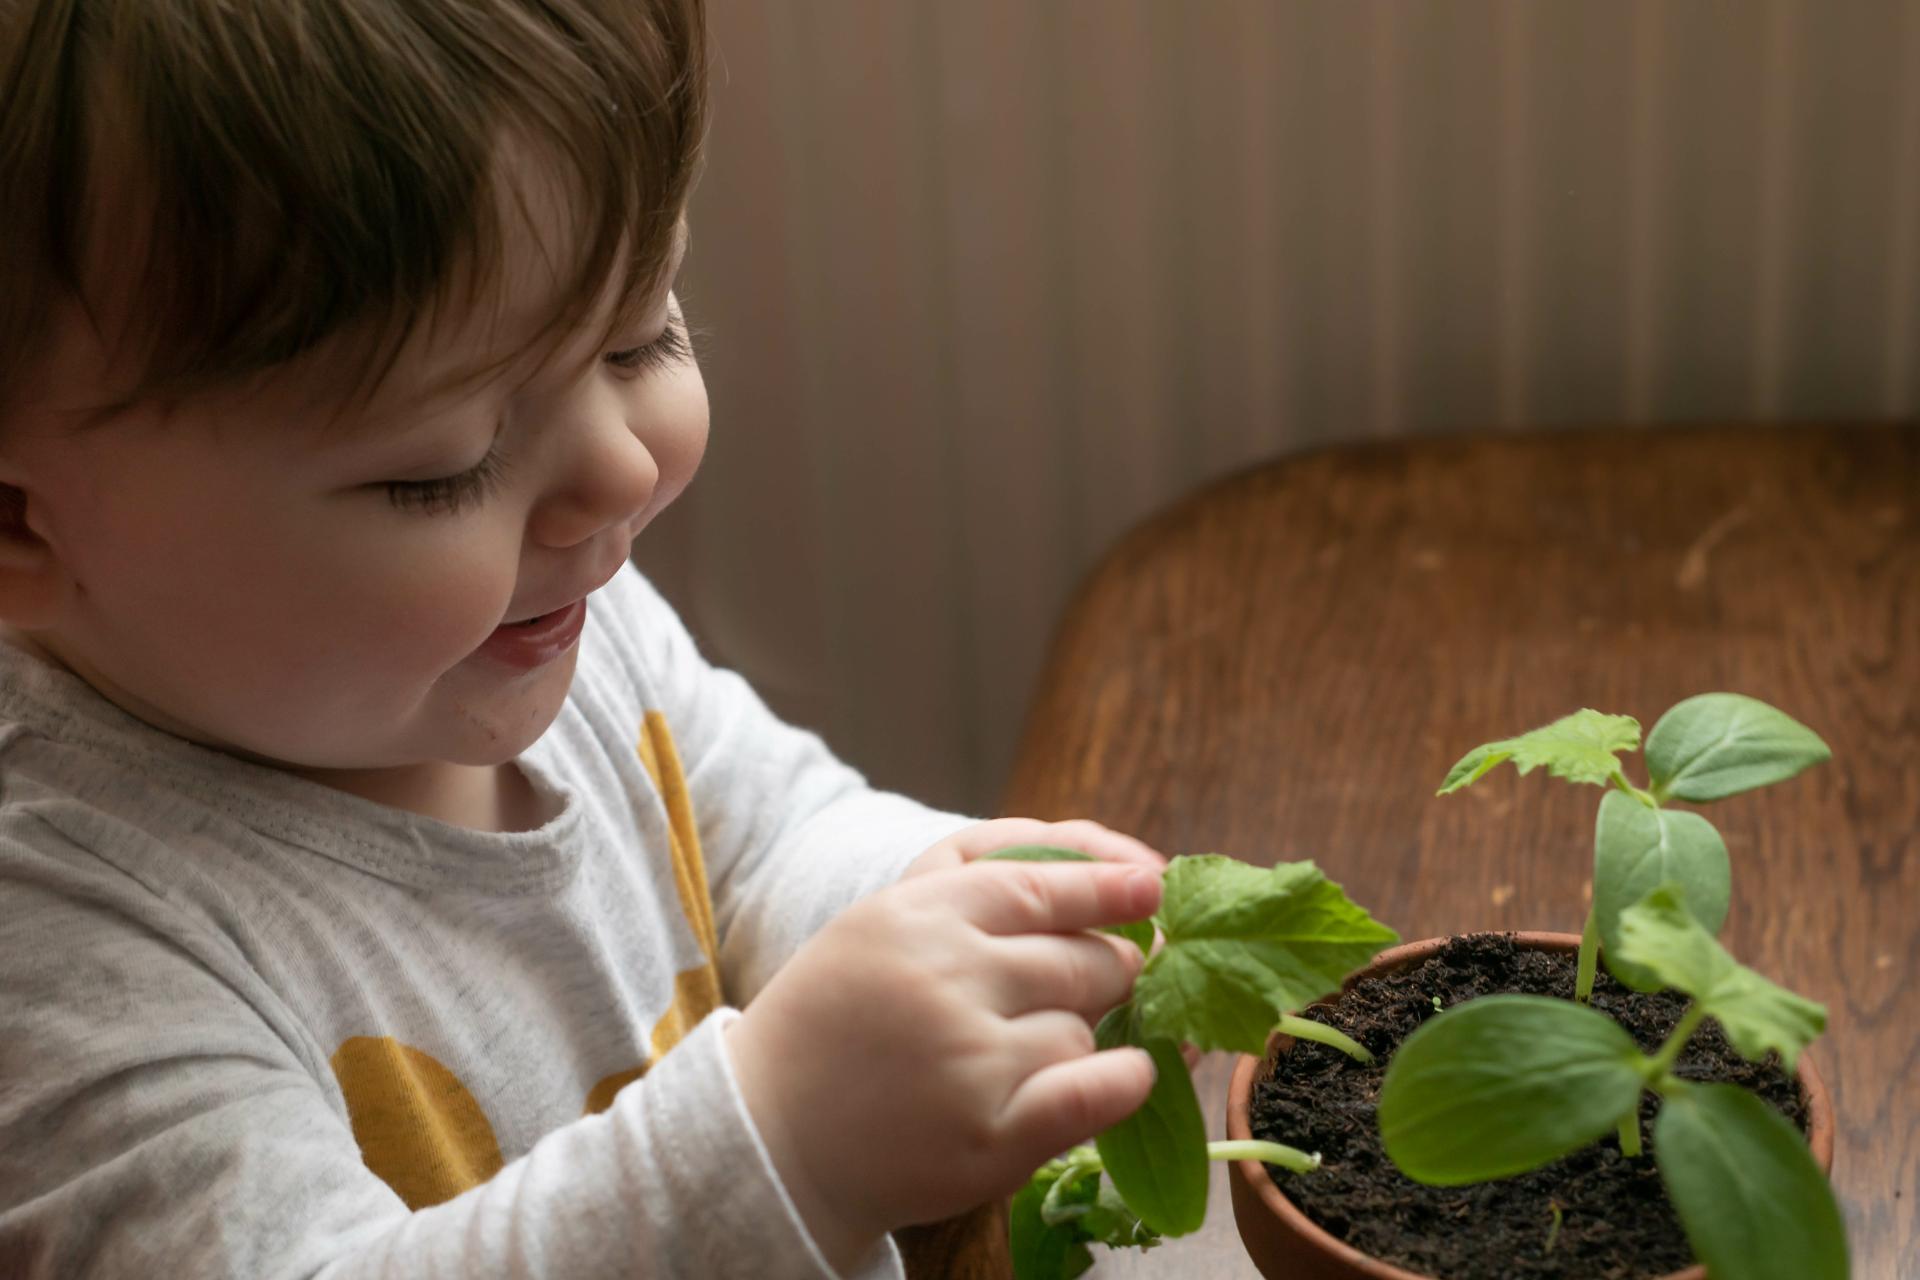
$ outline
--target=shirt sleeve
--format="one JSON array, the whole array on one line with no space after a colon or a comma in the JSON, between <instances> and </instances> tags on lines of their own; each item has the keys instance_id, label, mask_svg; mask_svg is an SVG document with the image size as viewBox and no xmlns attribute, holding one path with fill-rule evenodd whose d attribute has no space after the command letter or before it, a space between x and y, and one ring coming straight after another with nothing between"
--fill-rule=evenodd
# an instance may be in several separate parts
<instances>
[{"instance_id":1,"label":"shirt sleeve","mask_svg":"<svg viewBox=\"0 0 1920 1280\"><path fill-rule=\"evenodd\" d=\"M712 1015L602 1113L561 1126L477 1188L416 1213L364 1165L331 1072L229 938L201 928L141 884L71 848L52 857L0 836L0 1274L30 1278L170 1276L368 1280L549 1277L834 1278L780 1185L742 1101L721 1041L731 1010ZM884 1239L853 1274L865 1280L901 1275L898 1252Z\"/></svg>"},{"instance_id":2,"label":"shirt sleeve","mask_svg":"<svg viewBox=\"0 0 1920 1280\"><path fill-rule=\"evenodd\" d=\"M637 570L623 571L631 643L642 653L648 682L677 744L705 855L719 941L722 983L730 1001L745 1004L809 937L854 900L896 880L907 865L927 847L979 819L941 811L898 794L875 789L856 771L836 758L818 735L780 721L738 674L708 664L673 608Z\"/></svg>"}]
</instances>

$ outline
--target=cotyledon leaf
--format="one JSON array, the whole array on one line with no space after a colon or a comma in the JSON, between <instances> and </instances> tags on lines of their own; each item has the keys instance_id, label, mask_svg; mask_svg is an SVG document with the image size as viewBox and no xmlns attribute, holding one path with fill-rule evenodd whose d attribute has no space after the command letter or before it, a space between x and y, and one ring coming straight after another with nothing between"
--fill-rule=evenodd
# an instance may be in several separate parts
<instances>
[{"instance_id":1,"label":"cotyledon leaf","mask_svg":"<svg viewBox=\"0 0 1920 1280\"><path fill-rule=\"evenodd\" d=\"M1465 1001L1426 1021L1404 1041L1388 1064L1376 1113L1388 1155L1409 1178L1437 1185L1457 1185L1494 1179L1536 1168L1601 1136L1636 1108L1644 1082L1638 1064L1644 1060L1632 1038L1606 1015L1570 1001L1523 995L1495 995Z\"/></svg>"},{"instance_id":2,"label":"cotyledon leaf","mask_svg":"<svg viewBox=\"0 0 1920 1280\"><path fill-rule=\"evenodd\" d=\"M1789 1071L1795 1068L1799 1053L1824 1029L1827 1015L1824 1006L1793 993L1737 962L1691 913L1679 886L1670 884L1656 889L1620 915L1620 946L1622 957L1657 976L1660 983L1690 994L1702 1010L1719 1021L1730 1042L1745 1057L1755 1061L1776 1050Z\"/></svg>"},{"instance_id":3,"label":"cotyledon leaf","mask_svg":"<svg viewBox=\"0 0 1920 1280\"><path fill-rule=\"evenodd\" d=\"M1683 700L1664 714L1647 736L1644 754L1654 795L1698 803L1708 802L1783 780L1832 757L1827 744L1809 728L1766 703L1742 694L1707 693Z\"/></svg>"},{"instance_id":4,"label":"cotyledon leaf","mask_svg":"<svg viewBox=\"0 0 1920 1280\"><path fill-rule=\"evenodd\" d=\"M1730 895L1730 871L1726 846L1714 827L1701 815L1684 810L1654 809L1617 790L1603 796L1596 820L1593 902L1594 917L1608 970L1627 987L1641 991L1658 990L1659 980L1621 953L1620 913L1663 884L1676 883L1683 888L1689 908L1709 932L1717 933L1725 921Z\"/></svg>"},{"instance_id":5,"label":"cotyledon leaf","mask_svg":"<svg viewBox=\"0 0 1920 1280\"><path fill-rule=\"evenodd\" d=\"M1666 1098L1653 1127L1653 1149L1659 1172L1692 1247L1714 1280L1848 1280L1849 1264L1844 1222L1830 1185L1792 1124L1757 1097L1731 1084L1695 1085Z\"/></svg>"},{"instance_id":6,"label":"cotyledon leaf","mask_svg":"<svg viewBox=\"0 0 1920 1280\"><path fill-rule=\"evenodd\" d=\"M1131 1045L1146 1050L1154 1060L1157 1076L1146 1102L1130 1116L1096 1136L1096 1146L1112 1185L1135 1215L1155 1231L1168 1236L1184 1235L1200 1228L1205 1218L1209 1177L1206 1126L1190 1076L1176 1041L1143 1035L1131 1005L1122 1005L1106 1014L1096 1029L1096 1046L1102 1050Z\"/></svg>"}]
</instances>

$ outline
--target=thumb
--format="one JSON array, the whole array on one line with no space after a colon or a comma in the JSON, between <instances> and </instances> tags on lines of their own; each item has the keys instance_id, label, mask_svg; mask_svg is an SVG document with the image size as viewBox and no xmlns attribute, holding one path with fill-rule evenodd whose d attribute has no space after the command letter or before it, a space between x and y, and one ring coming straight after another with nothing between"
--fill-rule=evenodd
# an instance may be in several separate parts
<instances>
[{"instance_id":1,"label":"thumb","mask_svg":"<svg viewBox=\"0 0 1920 1280\"><path fill-rule=\"evenodd\" d=\"M1010 1097L1003 1115L1014 1145L1031 1148L1026 1154L1031 1169L1126 1118L1144 1104L1154 1084L1156 1072L1151 1057L1142 1049L1127 1047L1098 1052L1042 1068L1020 1084Z\"/></svg>"}]
</instances>

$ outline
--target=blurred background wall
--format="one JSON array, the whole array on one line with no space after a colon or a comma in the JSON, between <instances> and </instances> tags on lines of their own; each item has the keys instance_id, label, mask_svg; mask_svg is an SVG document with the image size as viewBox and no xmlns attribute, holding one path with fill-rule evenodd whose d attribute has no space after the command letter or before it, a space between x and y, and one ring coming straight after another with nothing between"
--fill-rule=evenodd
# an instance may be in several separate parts
<instances>
[{"instance_id":1,"label":"blurred background wall","mask_svg":"<svg viewBox=\"0 0 1920 1280\"><path fill-rule=\"evenodd\" d=\"M1911 416L1920 397L1920 0L709 0L716 49L715 114L682 295L702 342L715 430L698 483L643 536L636 553L718 661L742 669L781 714L815 729L877 783L980 814L993 812L1050 630L1076 583L1120 532L1210 477L1329 442L1413 433L1625 424Z\"/></svg>"}]
</instances>

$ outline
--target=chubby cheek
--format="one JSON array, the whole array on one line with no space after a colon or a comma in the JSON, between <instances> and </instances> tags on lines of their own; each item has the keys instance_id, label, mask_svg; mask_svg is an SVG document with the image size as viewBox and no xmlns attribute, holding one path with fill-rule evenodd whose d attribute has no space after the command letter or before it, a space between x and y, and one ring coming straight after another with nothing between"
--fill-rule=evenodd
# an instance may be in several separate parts
<instances>
[{"instance_id":1,"label":"chubby cheek","mask_svg":"<svg viewBox=\"0 0 1920 1280\"><path fill-rule=\"evenodd\" d=\"M640 433L658 468L659 478L654 492L636 523L636 532L680 495L691 481L705 452L709 431L709 404L703 382L696 366L689 365L671 380L663 380L648 407L649 426Z\"/></svg>"},{"instance_id":2,"label":"chubby cheek","mask_svg":"<svg viewBox=\"0 0 1920 1280\"><path fill-rule=\"evenodd\" d=\"M347 541L305 550L307 588L287 628L289 644L311 643L316 661L345 663L367 683L385 685L396 694L422 689L468 656L499 623L513 591L518 553L517 539L505 546L482 525L459 518L407 513L389 519L380 514L389 536L368 538L359 546Z\"/></svg>"},{"instance_id":3,"label":"chubby cheek","mask_svg":"<svg viewBox=\"0 0 1920 1280\"><path fill-rule=\"evenodd\" d=\"M285 709L288 721L313 725L397 714L425 697L436 680L473 650L497 624L513 587L516 546L497 547L498 537L458 518L381 511L371 503L359 519L302 520L293 512L215 510L191 527L176 548L192 548L196 564L157 580L143 614L164 616L177 652L194 668L183 675L231 698L230 715L247 715L269 701Z\"/></svg>"}]
</instances>

